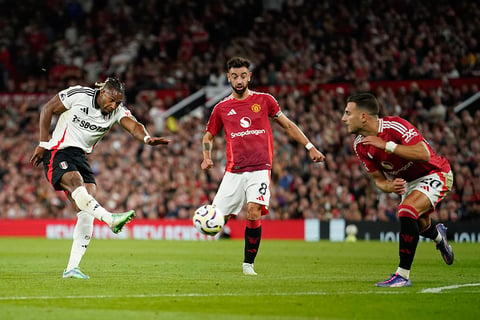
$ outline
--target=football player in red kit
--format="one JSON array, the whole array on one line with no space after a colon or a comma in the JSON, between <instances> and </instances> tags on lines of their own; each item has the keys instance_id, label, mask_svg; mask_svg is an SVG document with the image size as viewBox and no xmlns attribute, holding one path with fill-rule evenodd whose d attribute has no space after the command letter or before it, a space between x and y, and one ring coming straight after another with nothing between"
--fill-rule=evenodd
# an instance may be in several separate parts
<instances>
[{"instance_id":1,"label":"football player in red kit","mask_svg":"<svg viewBox=\"0 0 480 320\"><path fill-rule=\"evenodd\" d=\"M243 271L244 275L256 275L253 264L258 251L261 237L261 215L268 212L270 193L270 178L272 166L273 150L273 135L269 119L273 118L285 131L288 135L306 148L311 160L315 162L323 161L325 157L309 140L299 128L283 114L275 98L269 94L252 91L248 87L251 77L250 60L240 57L233 57L227 63L227 77L233 92L215 106L210 117L202 140L203 150L203 160L200 167L205 170L213 167L211 153L214 137L223 129L225 134L227 163L224 176L212 203L227 217L239 214L244 204L247 203L247 222L245 230L245 241Z\"/></svg>"},{"instance_id":2,"label":"football player in red kit","mask_svg":"<svg viewBox=\"0 0 480 320\"><path fill-rule=\"evenodd\" d=\"M445 262L449 265L453 263L454 255L452 248L447 242L446 227L440 223L435 226L431 224L430 214L434 212L436 205L451 191L453 183L453 177L450 166L447 160L437 154L425 140L420 132L409 122L399 117L387 117L379 118L379 103L375 96L369 93L360 93L348 97L342 121L346 124L349 133L357 135L353 143L353 148L356 155L379 189L388 193L397 193L403 197L398 208L398 215L400 222L399 252L400 262L396 272L387 280L375 284L380 287L402 287L411 285L409 278L410 272L420 235L434 240Z\"/></svg>"}]
</instances>

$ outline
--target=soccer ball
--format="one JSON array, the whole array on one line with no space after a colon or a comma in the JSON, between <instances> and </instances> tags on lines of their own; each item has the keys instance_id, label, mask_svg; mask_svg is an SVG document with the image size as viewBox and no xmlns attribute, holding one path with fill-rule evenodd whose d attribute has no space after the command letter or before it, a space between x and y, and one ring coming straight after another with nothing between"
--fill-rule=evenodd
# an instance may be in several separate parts
<instances>
[{"instance_id":1,"label":"soccer ball","mask_svg":"<svg viewBox=\"0 0 480 320\"><path fill-rule=\"evenodd\" d=\"M218 208L214 207L211 205L203 205L197 209L194 213L193 218L193 224L197 230L201 233L206 235L213 236L217 234L221 230L224 225L224 215L220 212Z\"/></svg>"}]
</instances>

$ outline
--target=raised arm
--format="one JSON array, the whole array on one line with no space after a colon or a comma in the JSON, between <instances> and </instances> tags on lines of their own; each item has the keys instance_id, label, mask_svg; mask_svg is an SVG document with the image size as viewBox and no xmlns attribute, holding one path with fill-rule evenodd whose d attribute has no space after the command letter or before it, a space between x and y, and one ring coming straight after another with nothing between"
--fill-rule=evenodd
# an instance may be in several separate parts
<instances>
[{"instance_id":1,"label":"raised arm","mask_svg":"<svg viewBox=\"0 0 480 320\"><path fill-rule=\"evenodd\" d=\"M170 143L170 140L163 137L151 137L148 133L144 125L130 117L123 117L120 121L121 126L133 136L136 140L144 142L146 144L154 146L155 145L161 145L159 144L165 145Z\"/></svg>"}]
</instances>

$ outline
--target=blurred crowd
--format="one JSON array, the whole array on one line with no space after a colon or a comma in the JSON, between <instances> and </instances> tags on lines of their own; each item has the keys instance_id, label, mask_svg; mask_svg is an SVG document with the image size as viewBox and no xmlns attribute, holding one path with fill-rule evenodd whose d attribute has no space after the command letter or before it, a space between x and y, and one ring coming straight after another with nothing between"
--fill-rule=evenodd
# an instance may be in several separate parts
<instances>
[{"instance_id":1,"label":"blurred crowd","mask_svg":"<svg viewBox=\"0 0 480 320\"><path fill-rule=\"evenodd\" d=\"M71 0L25 1L2 0L0 6L0 90L15 92L37 92L56 91L72 83L93 83L102 77L113 74L123 77L130 91L130 100L142 89L159 89L185 87L192 91L202 87L208 83L211 77L224 69L225 58L235 54L247 55L256 65L258 76L257 83L262 85L336 82L439 78L444 75L450 78L480 76L480 49L478 37L480 30L480 5L475 1L426 0L422 1L374 0L365 1L347 0L306 1L302 0L245 0L233 1L211 0L142 1L120 0Z\"/></svg>"},{"instance_id":2,"label":"blurred crowd","mask_svg":"<svg viewBox=\"0 0 480 320\"><path fill-rule=\"evenodd\" d=\"M186 90L189 94L206 86L225 85L224 62L231 55L244 55L254 62L252 86L273 94L289 117L296 122L327 157L324 164L311 164L303 147L295 144L274 124L276 150L272 175L271 219L306 218L384 221L396 220L397 196L379 193L352 154L351 139L341 121L346 95L358 91L372 90L370 83L379 81L442 79L439 87L422 88L414 81L400 89L378 86L373 90L382 102L382 115L400 115L415 124L438 152L450 160L455 176L455 188L434 214L437 221L480 218L480 111L454 113L454 107L479 91L475 83L458 87L450 85L452 79L476 77L480 75L479 4L474 1L367 1L240 0L236 1L205 0L201 1L55 0L14 2L0 0L0 94L48 92L49 96L73 84L90 85L107 76L114 75L126 82L128 106L139 120L149 125L149 130L173 139L169 147L148 147L135 141L118 127L109 133L89 157L97 178L98 190L96 198L108 209L118 211L134 208L144 218L189 218L195 208L212 200L222 176L225 163L223 138L216 138L214 152L215 169L206 172L201 170L201 140L210 109L203 109L177 119L163 119L162 112L180 99L162 99L153 94L144 94L153 90ZM0 98L0 194L1 218L72 218L76 215L63 193L55 192L45 179L41 168L32 168L29 158L38 142L38 117L43 100L2 103ZM337 89L322 89L324 84L338 83Z\"/></svg>"}]
</instances>

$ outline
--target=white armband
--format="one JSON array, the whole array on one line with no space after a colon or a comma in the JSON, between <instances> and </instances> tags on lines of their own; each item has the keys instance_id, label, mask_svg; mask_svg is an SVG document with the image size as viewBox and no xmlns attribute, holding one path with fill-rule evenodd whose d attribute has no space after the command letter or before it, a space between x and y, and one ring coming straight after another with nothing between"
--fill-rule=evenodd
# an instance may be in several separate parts
<instances>
[{"instance_id":1,"label":"white armband","mask_svg":"<svg viewBox=\"0 0 480 320\"><path fill-rule=\"evenodd\" d=\"M310 142L308 142L305 146L306 150L309 150L313 148L315 146Z\"/></svg>"},{"instance_id":2,"label":"white armband","mask_svg":"<svg viewBox=\"0 0 480 320\"><path fill-rule=\"evenodd\" d=\"M152 138L151 137L150 135L146 135L144 138L144 143L146 144L148 139Z\"/></svg>"},{"instance_id":3,"label":"white armband","mask_svg":"<svg viewBox=\"0 0 480 320\"><path fill-rule=\"evenodd\" d=\"M385 146L385 151L388 153L393 153L395 150L397 146L397 144L396 143L392 141L388 141Z\"/></svg>"}]
</instances>

